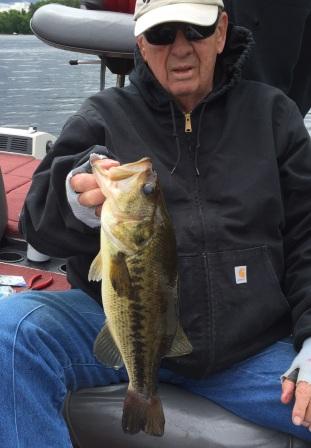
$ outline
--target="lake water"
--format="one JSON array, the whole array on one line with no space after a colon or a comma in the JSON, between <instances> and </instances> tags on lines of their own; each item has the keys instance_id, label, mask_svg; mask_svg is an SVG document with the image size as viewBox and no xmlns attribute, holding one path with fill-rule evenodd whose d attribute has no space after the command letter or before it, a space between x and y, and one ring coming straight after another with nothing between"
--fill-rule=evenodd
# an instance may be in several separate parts
<instances>
[{"instance_id":1,"label":"lake water","mask_svg":"<svg viewBox=\"0 0 311 448\"><path fill-rule=\"evenodd\" d=\"M100 83L100 65L83 65L73 66L69 65L69 60L73 59L98 61L99 59L95 56L61 50L47 45L32 35L22 36L0 35L0 126L17 127L37 126L38 130L49 132L57 136L66 120L78 110L85 98L98 91ZM106 79L106 87L114 85L117 78L107 70ZM309 114L305 121L308 128L311 133L311 114Z\"/></svg>"},{"instance_id":2,"label":"lake water","mask_svg":"<svg viewBox=\"0 0 311 448\"><path fill-rule=\"evenodd\" d=\"M100 65L83 65L73 66L69 65L69 60L73 59L99 61L99 58L95 56L71 52L55 48L44 43L32 35L0 35L0 126L21 127L37 126L38 130L45 131L58 135L67 118L77 111L85 98L98 91L100 84ZM115 85L115 77L107 69L106 80L106 86Z\"/></svg>"}]
</instances>

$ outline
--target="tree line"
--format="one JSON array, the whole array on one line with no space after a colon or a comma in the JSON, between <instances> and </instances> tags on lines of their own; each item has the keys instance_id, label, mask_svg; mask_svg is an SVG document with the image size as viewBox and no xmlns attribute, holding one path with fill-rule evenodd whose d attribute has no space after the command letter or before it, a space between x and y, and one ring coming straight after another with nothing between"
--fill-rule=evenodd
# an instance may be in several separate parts
<instances>
[{"instance_id":1,"label":"tree line","mask_svg":"<svg viewBox=\"0 0 311 448\"><path fill-rule=\"evenodd\" d=\"M42 6L51 3L57 3L62 4L68 6L79 8L80 6L80 0L42 0L35 3L31 3L27 11L23 9L20 11L12 9L8 11L0 12L0 34L11 34L15 33L20 34L32 34L30 26L30 21L35 11Z\"/></svg>"}]
</instances>

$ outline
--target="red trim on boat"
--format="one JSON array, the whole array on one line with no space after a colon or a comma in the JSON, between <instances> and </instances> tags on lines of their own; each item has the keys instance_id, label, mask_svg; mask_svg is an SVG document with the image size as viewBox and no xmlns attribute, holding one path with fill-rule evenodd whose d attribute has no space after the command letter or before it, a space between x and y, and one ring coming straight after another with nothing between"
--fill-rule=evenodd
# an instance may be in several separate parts
<instances>
[{"instance_id":1,"label":"red trim on boat","mask_svg":"<svg viewBox=\"0 0 311 448\"><path fill-rule=\"evenodd\" d=\"M18 227L19 217L26 196L30 187L33 173L41 161L36 159L32 156L13 153L0 152L0 164L8 206L8 224L6 232L6 235L12 237L21 237Z\"/></svg>"}]
</instances>

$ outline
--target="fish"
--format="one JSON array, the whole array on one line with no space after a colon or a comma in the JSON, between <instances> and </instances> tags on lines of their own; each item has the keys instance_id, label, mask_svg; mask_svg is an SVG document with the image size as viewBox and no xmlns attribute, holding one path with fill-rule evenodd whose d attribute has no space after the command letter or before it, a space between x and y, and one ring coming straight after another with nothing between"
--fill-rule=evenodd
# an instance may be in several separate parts
<instances>
[{"instance_id":1,"label":"fish","mask_svg":"<svg viewBox=\"0 0 311 448\"><path fill-rule=\"evenodd\" d=\"M107 170L97 164L95 155L91 160L94 175L101 190L105 197L101 212L100 249L98 254L91 264L88 277L89 281L101 281L101 292L104 311L106 317L105 322L94 343L94 353L97 359L106 366L118 369L125 366L129 380L128 388L123 405L122 426L124 433L135 434L141 431L154 436L162 436L164 432L165 420L161 399L158 395L158 373L162 357L182 356L191 353L192 347L181 325L179 318L177 284L177 256L175 235L160 186L157 174L153 169L151 158L146 157L134 162L114 166Z\"/></svg>"}]
</instances>

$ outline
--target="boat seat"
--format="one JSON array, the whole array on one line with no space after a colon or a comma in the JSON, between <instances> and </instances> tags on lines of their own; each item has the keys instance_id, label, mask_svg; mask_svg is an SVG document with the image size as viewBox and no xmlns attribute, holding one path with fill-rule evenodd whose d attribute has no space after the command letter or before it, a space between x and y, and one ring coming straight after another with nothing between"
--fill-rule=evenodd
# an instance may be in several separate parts
<instances>
[{"instance_id":1,"label":"boat seat","mask_svg":"<svg viewBox=\"0 0 311 448\"><path fill-rule=\"evenodd\" d=\"M96 55L103 59L112 73L124 75L128 74L131 70L133 66L133 53L135 44L133 14L121 13L109 11L80 9L57 4L48 4L36 10L31 20L31 26L32 30L37 37L49 45L66 50Z\"/></svg>"},{"instance_id":2,"label":"boat seat","mask_svg":"<svg viewBox=\"0 0 311 448\"><path fill-rule=\"evenodd\" d=\"M164 436L159 438L147 435L143 432L133 435L125 434L121 427L123 401L127 388L126 384L79 390L81 391L69 394L65 403L64 412L75 448L101 448L105 447L118 448L246 448L254 447L259 448L309 448L310 444L286 434L282 434L270 429L266 429L245 421L204 398L196 396L173 385L161 384L159 390L163 405L166 420Z\"/></svg>"},{"instance_id":3,"label":"boat seat","mask_svg":"<svg viewBox=\"0 0 311 448\"><path fill-rule=\"evenodd\" d=\"M8 223L8 213L6 195L3 179L1 169L0 167L0 243L5 233L6 228Z\"/></svg>"},{"instance_id":4,"label":"boat seat","mask_svg":"<svg viewBox=\"0 0 311 448\"><path fill-rule=\"evenodd\" d=\"M121 414L126 385L101 387L85 389L68 395L65 403L64 412L75 448L100 448L104 447L121 448L171 448L175 446L182 448L235 448L265 447L274 448L306 448L310 445L285 434L262 428L241 419L203 398L195 396L173 386L161 384L160 393L163 400L166 417L166 428L164 438L156 438L142 434L132 436L123 434L121 427ZM133 66L133 53L135 45L133 16L129 14L95 10L78 9L58 4L48 4L39 8L32 17L31 26L34 34L45 43L64 50L91 54L99 56L114 74L127 74Z\"/></svg>"}]
</instances>

